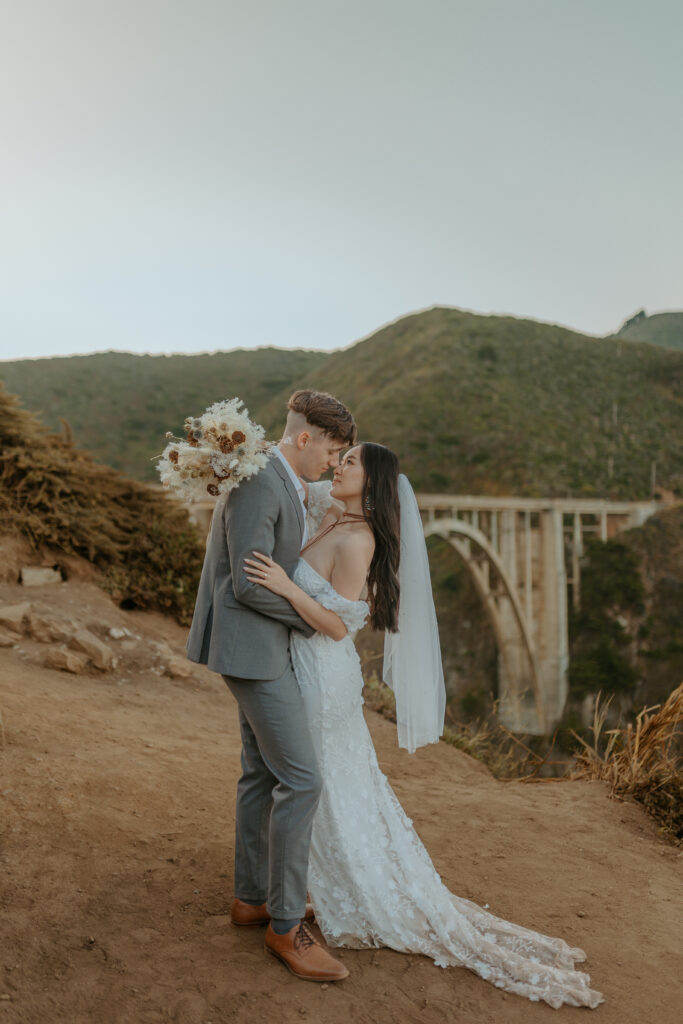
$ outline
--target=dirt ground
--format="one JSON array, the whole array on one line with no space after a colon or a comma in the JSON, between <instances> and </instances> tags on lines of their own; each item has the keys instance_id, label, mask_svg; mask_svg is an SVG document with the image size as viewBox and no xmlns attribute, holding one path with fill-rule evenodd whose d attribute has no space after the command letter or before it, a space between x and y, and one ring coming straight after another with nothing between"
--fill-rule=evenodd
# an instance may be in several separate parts
<instances>
[{"instance_id":1,"label":"dirt ground","mask_svg":"<svg viewBox=\"0 0 683 1024\"><path fill-rule=\"evenodd\" d=\"M165 644L181 655L186 631L158 614L122 611L90 581L75 579L37 588L0 583L0 605L29 599L37 611L72 617L104 637L108 628L128 629L127 639L109 641L118 658L113 670L75 675L42 667L47 645L23 637L0 649L0 711L4 725L1 792L0 1023L131 1024L316 1021L328 1024L455 1021L465 1024L528 1024L561 1019L670 1024L682 1018L681 851L667 842L637 804L612 801L600 782L505 783L494 779L482 765L443 743L409 755L397 748L394 725L368 711L368 719L382 765L447 885L455 892L490 907L492 912L586 949L592 985L607 1001L597 1009L552 1008L504 993L464 969L440 969L424 958L390 951L342 951L351 976L341 984L324 987L297 980L263 950L263 931L233 929L228 916L232 890L233 818L239 744L235 705L219 677L197 667L187 679L166 677L150 652Z\"/></svg>"}]
</instances>

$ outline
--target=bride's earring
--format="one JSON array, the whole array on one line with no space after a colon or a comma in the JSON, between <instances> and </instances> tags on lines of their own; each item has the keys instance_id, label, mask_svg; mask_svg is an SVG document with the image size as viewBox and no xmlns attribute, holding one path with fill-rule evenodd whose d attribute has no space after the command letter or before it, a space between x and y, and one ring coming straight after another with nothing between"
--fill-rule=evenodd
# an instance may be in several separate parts
<instances>
[{"instance_id":1,"label":"bride's earring","mask_svg":"<svg viewBox=\"0 0 683 1024\"><path fill-rule=\"evenodd\" d=\"M363 505L365 512L370 512L374 510L374 504L371 491L369 491L364 500Z\"/></svg>"}]
</instances>

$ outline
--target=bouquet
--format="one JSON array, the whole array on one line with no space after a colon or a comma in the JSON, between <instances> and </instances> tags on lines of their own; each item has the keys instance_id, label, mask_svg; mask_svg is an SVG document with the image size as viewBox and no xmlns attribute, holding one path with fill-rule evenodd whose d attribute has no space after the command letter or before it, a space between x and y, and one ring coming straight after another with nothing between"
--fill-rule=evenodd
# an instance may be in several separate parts
<instances>
[{"instance_id":1,"label":"bouquet","mask_svg":"<svg viewBox=\"0 0 683 1024\"><path fill-rule=\"evenodd\" d=\"M272 444L264 440L265 429L248 418L248 411L238 397L212 404L199 418L188 417L183 424L187 435L182 439L167 431L166 437L169 442L159 458L157 468L163 485L173 489L188 502L207 500L207 495L216 498L239 486L240 482L257 474L266 464Z\"/></svg>"}]
</instances>

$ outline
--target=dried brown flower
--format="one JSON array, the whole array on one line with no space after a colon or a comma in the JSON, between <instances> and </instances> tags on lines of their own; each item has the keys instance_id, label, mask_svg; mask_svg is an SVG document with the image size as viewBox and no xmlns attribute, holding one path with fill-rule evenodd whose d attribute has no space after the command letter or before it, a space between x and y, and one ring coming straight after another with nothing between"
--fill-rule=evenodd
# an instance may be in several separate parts
<instances>
[{"instance_id":1,"label":"dried brown flower","mask_svg":"<svg viewBox=\"0 0 683 1024\"><path fill-rule=\"evenodd\" d=\"M168 457L170 462L175 465L178 463L179 455L177 449L172 449L170 452Z\"/></svg>"},{"instance_id":2,"label":"dried brown flower","mask_svg":"<svg viewBox=\"0 0 683 1024\"><path fill-rule=\"evenodd\" d=\"M215 497L218 497L220 493L219 488L215 484L211 483L212 484L208 484L206 489L209 494Z\"/></svg>"},{"instance_id":3,"label":"dried brown flower","mask_svg":"<svg viewBox=\"0 0 683 1024\"><path fill-rule=\"evenodd\" d=\"M246 441L246 435L241 431L237 430L232 433L232 441L236 444L240 444Z\"/></svg>"}]
</instances>

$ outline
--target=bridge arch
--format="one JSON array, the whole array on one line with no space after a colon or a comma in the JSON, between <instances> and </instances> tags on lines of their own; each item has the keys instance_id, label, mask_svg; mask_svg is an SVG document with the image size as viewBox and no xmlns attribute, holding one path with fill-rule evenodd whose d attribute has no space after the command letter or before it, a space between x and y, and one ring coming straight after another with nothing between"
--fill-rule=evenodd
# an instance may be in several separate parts
<instances>
[{"instance_id":1,"label":"bridge arch","mask_svg":"<svg viewBox=\"0 0 683 1024\"><path fill-rule=\"evenodd\" d=\"M545 714L540 673L535 650L519 597L500 557L482 531L462 520L454 517L429 520L423 526L425 538L438 536L450 545L467 567L493 629L500 657L505 665L504 677L515 692L509 695L508 700L519 700L523 689L529 686L532 692L536 716L539 726L545 722ZM520 645L525 655L526 671L520 680L518 660L511 651L519 652ZM496 594L491 585L490 567L494 569L500 585L500 593ZM509 602L511 614L505 622L499 606L502 601ZM485 558L489 564L489 571L484 571L482 564ZM473 544L481 557L474 557L471 550ZM509 635L511 622L516 635Z\"/></svg>"}]
</instances>

